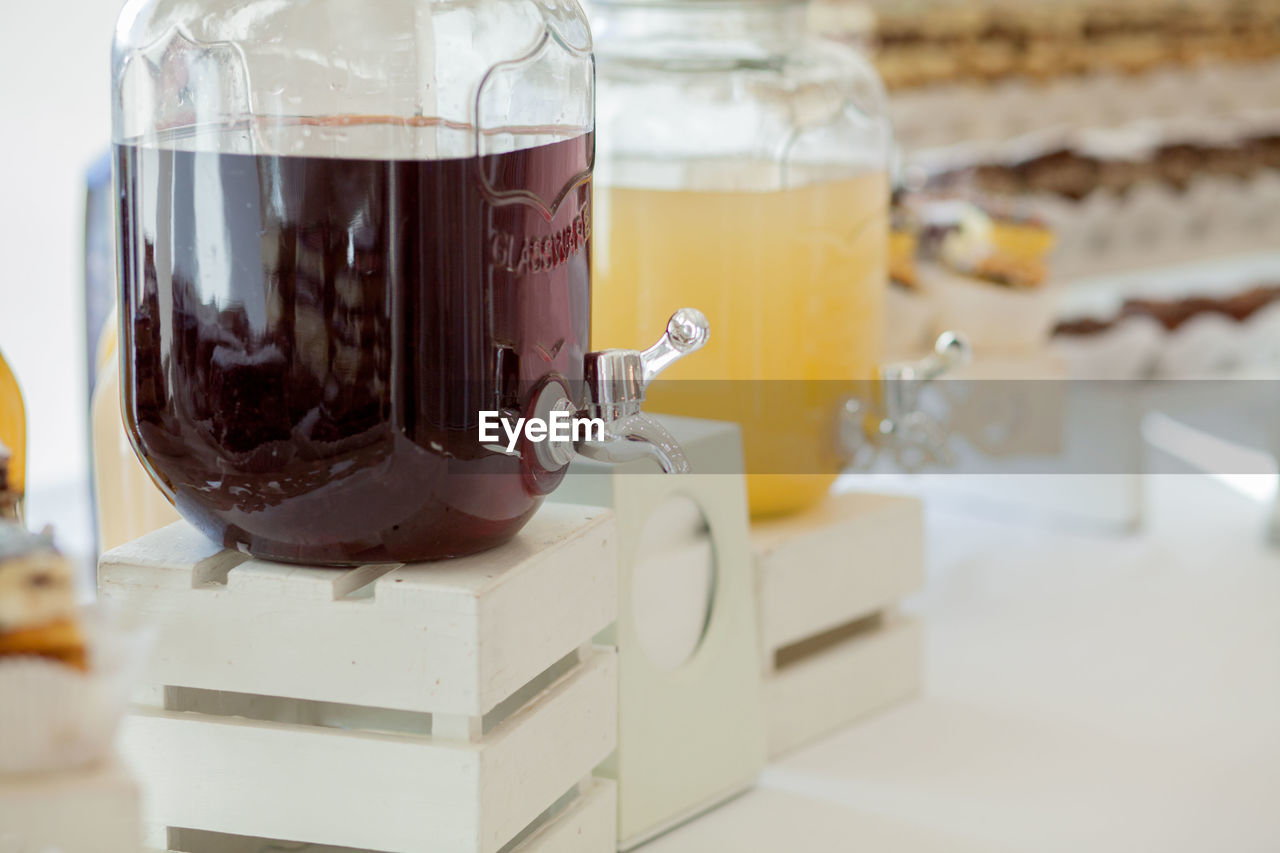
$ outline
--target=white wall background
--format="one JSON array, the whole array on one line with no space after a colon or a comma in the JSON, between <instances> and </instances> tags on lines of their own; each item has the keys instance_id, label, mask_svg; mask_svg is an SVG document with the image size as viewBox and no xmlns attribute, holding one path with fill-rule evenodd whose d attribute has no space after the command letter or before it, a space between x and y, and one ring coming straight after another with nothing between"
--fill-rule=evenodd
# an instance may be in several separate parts
<instances>
[{"instance_id":1,"label":"white wall background","mask_svg":"<svg viewBox=\"0 0 1280 853\"><path fill-rule=\"evenodd\" d=\"M55 520L76 551L87 546L87 476L88 458L82 281L83 184L85 169L110 142L110 47L114 20L122 4L119 0L0 0L0 347L16 373L26 395L29 433L28 520L34 525Z\"/></svg>"}]
</instances>

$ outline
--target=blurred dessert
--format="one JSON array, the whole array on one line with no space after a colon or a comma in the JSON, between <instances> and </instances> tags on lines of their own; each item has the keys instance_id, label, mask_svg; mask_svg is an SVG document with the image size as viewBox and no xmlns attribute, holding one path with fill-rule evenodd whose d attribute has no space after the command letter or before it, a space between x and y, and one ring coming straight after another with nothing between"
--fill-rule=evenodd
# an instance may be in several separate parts
<instances>
[{"instance_id":1,"label":"blurred dessert","mask_svg":"<svg viewBox=\"0 0 1280 853\"><path fill-rule=\"evenodd\" d=\"M0 657L31 656L55 660L81 670L87 669L87 659L83 634L79 623L71 563L55 549L50 531L34 534L12 521L0 521Z\"/></svg>"},{"instance_id":2,"label":"blurred dessert","mask_svg":"<svg viewBox=\"0 0 1280 853\"><path fill-rule=\"evenodd\" d=\"M1176 264L1237 253L1270 250L1280 238L1280 112L1273 130L1246 123L1188 123L1174 136L1171 128L1145 127L1081 130L1043 135L1035 141L1013 140L1004 145L919 155L924 185L932 192L972 196L987 205L1014 206L1050 223L1059 237L1053 259L1056 276L1065 280L1139 268Z\"/></svg>"},{"instance_id":3,"label":"blurred dessert","mask_svg":"<svg viewBox=\"0 0 1280 853\"><path fill-rule=\"evenodd\" d=\"M1153 145L1149 148L1137 146L1122 156L1107 156L1092 152L1086 147L1061 147L1018 160L989 163L942 172L933 178L935 184L943 186L965 185L984 196L1019 197L1034 194L1045 194L1073 201L1082 201L1097 190L1123 195L1142 183L1157 183L1178 191L1185 191L1196 177L1225 177L1246 180L1270 171L1280 170L1280 133L1218 143L1202 142L1183 142Z\"/></svg>"},{"instance_id":4,"label":"blurred dessert","mask_svg":"<svg viewBox=\"0 0 1280 853\"><path fill-rule=\"evenodd\" d=\"M916 262L919 240L918 231L918 223L899 206L895 204L891 221L889 240L888 267L890 284L913 291L918 288L918 272Z\"/></svg>"},{"instance_id":5,"label":"blurred dessert","mask_svg":"<svg viewBox=\"0 0 1280 853\"><path fill-rule=\"evenodd\" d=\"M992 284L1019 290L1038 288L1046 282L1048 274L1047 258L1054 245L1053 233L1044 222L1033 217L1013 214L994 206L980 206L973 201L949 200L921 203L919 210L923 225L922 256L954 273Z\"/></svg>"},{"instance_id":6,"label":"blurred dessert","mask_svg":"<svg viewBox=\"0 0 1280 853\"><path fill-rule=\"evenodd\" d=\"M1280 285L1265 282L1233 293L1172 295L1167 297L1130 297L1114 309L1058 322L1053 331L1052 348L1070 363L1072 377L1085 379L1202 378L1248 375L1273 375L1280 361Z\"/></svg>"},{"instance_id":7,"label":"blurred dessert","mask_svg":"<svg viewBox=\"0 0 1280 853\"><path fill-rule=\"evenodd\" d=\"M1238 323L1246 322L1263 309L1280 301L1280 285L1257 285L1243 291L1225 296L1194 295L1165 299L1139 298L1125 299L1117 313L1107 317L1084 317L1058 322L1054 329L1054 336L1081 337L1100 334L1109 330L1128 318L1143 317L1155 320L1166 332L1173 332L1185 325L1191 318L1210 314L1223 316Z\"/></svg>"},{"instance_id":8,"label":"blurred dessert","mask_svg":"<svg viewBox=\"0 0 1280 853\"><path fill-rule=\"evenodd\" d=\"M1009 205L979 203L968 197L902 193L896 200L894 235L891 239L891 279L901 285L890 289L889 327L903 326L892 354L919 352L924 342L949 329L964 332L977 353L1039 352L1048 341L1054 311L1049 259L1056 237L1046 222Z\"/></svg>"},{"instance_id":9,"label":"blurred dessert","mask_svg":"<svg viewBox=\"0 0 1280 853\"><path fill-rule=\"evenodd\" d=\"M1268 59L1280 55L1280 2L1276 0L1112 0L1056 0L1052 2L1018 3L1008 0L912 0L874 0L873 42L877 67L890 90L967 81L990 82L1011 77L1042 79L1102 71L1132 74L1211 61L1235 63ZM822 20L836 22L842 18L828 12ZM839 6L852 4L829 1L829 5Z\"/></svg>"},{"instance_id":10,"label":"blurred dessert","mask_svg":"<svg viewBox=\"0 0 1280 853\"><path fill-rule=\"evenodd\" d=\"M858 25L859 16L827 12L814 18L830 37L866 44L890 91L890 110L906 168L951 188L963 181L966 193L1049 203L1031 209L1060 235L1054 276L1066 279L1273 247L1280 235L1280 157L1280 0L1042 0L1036 3L990 0L820 0L838 9L859 5L871 9L872 23ZM1142 187L1177 194L1178 207L1149 199L1134 211L1126 202ZM1090 198L1093 209L1068 206Z\"/></svg>"},{"instance_id":11,"label":"blurred dessert","mask_svg":"<svg viewBox=\"0 0 1280 853\"><path fill-rule=\"evenodd\" d=\"M1080 317L1068 320L1063 320L1056 323L1053 330L1053 336L1072 337L1084 337L1101 334L1109 330L1115 326L1117 318Z\"/></svg>"}]
</instances>

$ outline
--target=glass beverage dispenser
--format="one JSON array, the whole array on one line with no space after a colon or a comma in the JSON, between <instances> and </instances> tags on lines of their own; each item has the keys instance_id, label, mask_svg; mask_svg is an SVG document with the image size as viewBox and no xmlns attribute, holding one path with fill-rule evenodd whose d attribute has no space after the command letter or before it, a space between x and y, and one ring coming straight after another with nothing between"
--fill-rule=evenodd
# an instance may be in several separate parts
<instances>
[{"instance_id":1,"label":"glass beverage dispenser","mask_svg":"<svg viewBox=\"0 0 1280 853\"><path fill-rule=\"evenodd\" d=\"M113 60L123 410L134 445L149 472L182 515L214 540L268 559L333 564L434 559L478 551L511 538L559 481L573 452L611 458L648 454L673 471L684 465L678 446L638 408L651 375L707 340L706 320L694 309L677 312L659 343L647 350L588 352L594 144L593 60L587 22L575 0L476 0L369 3L358 0L130 0L118 21ZM526 433L514 450L481 440L480 413L495 412L508 421L557 412L606 420L604 435L580 433L577 442L534 442Z\"/></svg>"},{"instance_id":2,"label":"glass beverage dispenser","mask_svg":"<svg viewBox=\"0 0 1280 853\"><path fill-rule=\"evenodd\" d=\"M716 338L698 358L671 371L670 378L699 381L659 383L650 394L651 409L738 421L743 427L752 515L791 513L820 500L847 459L834 440L836 413L853 380L872 380L879 367L887 270L890 134L882 88L874 69L853 50L806 34L807 3L784 0L696 0L656 3L639 0L601 0L591 6L599 69L600 102L593 331L602 338L636 344L653 333L652 308L674 298L698 303L716 327Z\"/></svg>"}]
</instances>

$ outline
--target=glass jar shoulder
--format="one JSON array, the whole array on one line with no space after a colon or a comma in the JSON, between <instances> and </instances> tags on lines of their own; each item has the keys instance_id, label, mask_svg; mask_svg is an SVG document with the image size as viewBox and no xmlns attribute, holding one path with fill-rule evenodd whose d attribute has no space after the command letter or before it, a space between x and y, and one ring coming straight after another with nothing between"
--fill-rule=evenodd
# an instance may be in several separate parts
<instances>
[{"instance_id":1,"label":"glass jar shoulder","mask_svg":"<svg viewBox=\"0 0 1280 853\"><path fill-rule=\"evenodd\" d=\"M393 50L396 43L431 41L440 51L451 50L460 58L466 51L485 55L498 46L505 55L512 44L534 42L549 25L561 39L576 49L590 51L590 30L580 6L573 0L416 0L409 2L370 3L365 0L194 0L128 0L117 19L114 42L118 60L131 51L144 50L175 30L200 43L227 41L246 49L267 50L269 45L303 59L309 49L323 47L336 54L354 53L367 46Z\"/></svg>"},{"instance_id":2,"label":"glass jar shoulder","mask_svg":"<svg viewBox=\"0 0 1280 853\"><path fill-rule=\"evenodd\" d=\"M663 33L634 35L605 25L595 31L595 47L602 77L627 79L636 76L737 74L778 78L778 82L796 85L818 82L864 81L882 94L877 72L863 54L849 45L806 32L769 36L754 32L731 32L718 37L716 33Z\"/></svg>"},{"instance_id":3,"label":"glass jar shoulder","mask_svg":"<svg viewBox=\"0 0 1280 853\"><path fill-rule=\"evenodd\" d=\"M591 38L585 15L574 0L420 0L373 4L362 0L132 0L118 18L113 51L114 131L116 142L155 142L158 136L177 139L174 146L236 150L245 147L288 153L327 154L325 138L350 150L403 150L408 157L435 152L447 157L474 154L475 143L473 129L494 124L539 126L558 123L549 109L507 110L508 101L535 103L538 99L516 97L531 89L578 105L563 123L578 131L590 128ZM286 127L262 136L263 120L300 118L330 118L339 128L317 133ZM394 131L358 129L384 120L400 124Z\"/></svg>"},{"instance_id":4,"label":"glass jar shoulder","mask_svg":"<svg viewBox=\"0 0 1280 853\"><path fill-rule=\"evenodd\" d=\"M886 170L891 140L883 87L871 64L854 49L812 36L772 42L742 40L708 41L704 43L638 40L622 45L600 35L597 46L599 148L601 153L598 181L608 184L653 186L672 181L685 189L701 180L717 187L729 180L769 184L781 181L815 180Z\"/></svg>"}]
</instances>

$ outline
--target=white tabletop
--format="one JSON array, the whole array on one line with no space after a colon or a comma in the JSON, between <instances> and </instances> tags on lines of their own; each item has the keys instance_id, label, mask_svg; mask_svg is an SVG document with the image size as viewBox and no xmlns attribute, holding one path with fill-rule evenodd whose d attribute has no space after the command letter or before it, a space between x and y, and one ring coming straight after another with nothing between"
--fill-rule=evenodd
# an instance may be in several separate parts
<instances>
[{"instance_id":1,"label":"white tabletop","mask_svg":"<svg viewBox=\"0 0 1280 853\"><path fill-rule=\"evenodd\" d=\"M1262 543L1266 505L1207 477L1170 475L1149 478L1149 516L1142 534L1126 537L1029 527L932 507L928 510L929 584L912 606L926 620L928 660L924 696L770 765L756 789L645 847L646 853L767 853L1031 851L1272 852L1280 849L1280 556Z\"/></svg>"}]
</instances>

